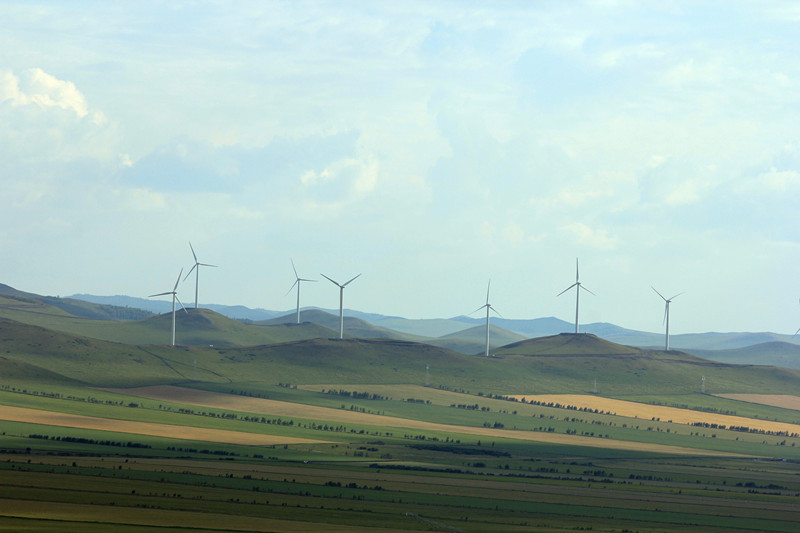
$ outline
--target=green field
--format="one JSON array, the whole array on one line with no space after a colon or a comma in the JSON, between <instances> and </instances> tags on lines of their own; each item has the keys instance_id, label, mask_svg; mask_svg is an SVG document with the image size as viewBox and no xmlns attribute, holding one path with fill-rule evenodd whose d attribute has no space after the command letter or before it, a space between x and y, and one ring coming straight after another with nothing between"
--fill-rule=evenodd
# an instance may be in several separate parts
<instances>
[{"instance_id":1,"label":"green field","mask_svg":"<svg viewBox=\"0 0 800 533\"><path fill-rule=\"evenodd\" d=\"M497 357L470 356L422 343L395 339L283 339L245 347L253 327L299 332L305 326L204 324L215 316L195 313L198 340L206 327L232 334L229 346L168 347L156 344L111 342L92 335L119 338L149 322L160 336L164 316L137 322L88 321L48 310L36 324L0 319L0 430L0 529L19 531L374 531L796 531L800 519L800 411L716 397L715 393L762 393L800 395L800 371L716 363L682 353L641 350L606 342L591 335L561 335L519 342L497 350ZM536 399L543 393L625 399L649 413L672 407L699 416L699 423L681 423L662 416L625 416L614 412ZM273 443L260 445L232 444L232 435L251 435ZM215 437L194 438L196 428ZM48 329L48 320L58 321L60 329ZM705 377L706 393L700 393L700 377ZM161 429L147 434L141 427Z\"/></svg>"}]
</instances>

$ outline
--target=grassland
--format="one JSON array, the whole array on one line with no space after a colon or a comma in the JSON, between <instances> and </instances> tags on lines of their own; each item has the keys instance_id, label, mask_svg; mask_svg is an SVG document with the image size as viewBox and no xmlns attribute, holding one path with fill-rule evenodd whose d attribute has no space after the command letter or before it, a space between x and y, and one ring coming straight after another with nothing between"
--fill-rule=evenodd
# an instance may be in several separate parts
<instances>
[{"instance_id":1,"label":"grassland","mask_svg":"<svg viewBox=\"0 0 800 533\"><path fill-rule=\"evenodd\" d=\"M259 346L175 347L115 343L0 319L0 529L48 531L381 531L404 530L439 531L796 531L800 520L800 410L754 402L754 397L722 397L698 392L701 375L713 394L800 394L800 373L791 370L714 363L682 353L640 350L603 341L593 336L557 336L514 344L490 358L470 356L415 342L388 339L298 340ZM588 394L596 379L599 393Z\"/></svg>"},{"instance_id":2,"label":"grassland","mask_svg":"<svg viewBox=\"0 0 800 533\"><path fill-rule=\"evenodd\" d=\"M271 432L277 428L298 436L323 436L331 442L261 446L214 443L141 435L122 447L131 434L71 429L21 422L5 424L0 457L0 527L27 527L38 530L90 529L100 523L109 530L136 531L156 525L212 531L390 530L547 531L576 529L647 531L793 531L800 519L800 464L773 458L788 449L767 434L749 446L717 432L717 438L685 431L692 426L658 421L659 433L643 428L631 431L663 437L675 433L698 446L692 454L675 454L656 442L636 450L592 446L593 437L575 435L570 429L630 429L598 424L602 420L622 422L621 416L466 395L422 387L384 386L365 397L365 389L345 397L343 384L333 393L284 387L263 387L260 394L274 396L294 410L272 416L282 424L267 424L252 420L269 401L249 395L206 395L210 407L187 402L208 393L163 389L179 402L163 398L149 400L119 392L97 391L90 403L78 387L47 391L3 391L2 404L16 402L48 410L81 408L121 419L144 418L234 431ZM568 442L534 442L506 434L525 431L485 427L485 421L500 419L552 424L543 434L570 437ZM378 412L398 412L411 420L430 417L439 420L441 410L452 411L465 426L400 428ZM716 454L712 449L721 442L758 452L746 458ZM344 419L331 421L332 406L322 411L308 407L333 401ZM447 402L473 400L485 410L450 407ZM486 430L484 434L470 434L469 427Z\"/></svg>"}]
</instances>

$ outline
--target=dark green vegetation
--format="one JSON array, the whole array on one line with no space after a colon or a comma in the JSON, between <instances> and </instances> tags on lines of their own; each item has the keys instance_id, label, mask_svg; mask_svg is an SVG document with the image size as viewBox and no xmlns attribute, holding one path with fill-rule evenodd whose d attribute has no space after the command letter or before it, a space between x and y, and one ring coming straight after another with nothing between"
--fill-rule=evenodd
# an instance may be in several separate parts
<instances>
[{"instance_id":1,"label":"dark green vegetation","mask_svg":"<svg viewBox=\"0 0 800 533\"><path fill-rule=\"evenodd\" d=\"M171 315L124 322L83 318L21 294L0 298L0 391L0 410L25 409L170 428L161 435L60 426L54 421L0 419L0 529L46 531L301 531L418 530L441 531L796 531L800 520L800 412L700 394L701 376L709 393L763 393L800 395L800 371L714 362L677 351L642 350L608 342L592 335L559 335L518 342L493 350L494 358L465 355L367 324L350 323L374 338L332 340L331 315L324 313L305 324L244 324L206 310L179 312L178 341L196 346L167 347ZM694 426L654 415L634 417L564 403L536 401L535 393L591 394L596 380L598 395L689 410L708 419ZM244 446L223 439L202 441L180 438L191 427L273 438L274 445ZM109 392L97 387L137 387L174 384L183 387ZM792 425L779 430L758 429L769 421ZM190 387L194 395L169 396ZM528 401L511 401L507 395L524 395ZM310 442L289 444L298 437Z\"/></svg>"}]
</instances>

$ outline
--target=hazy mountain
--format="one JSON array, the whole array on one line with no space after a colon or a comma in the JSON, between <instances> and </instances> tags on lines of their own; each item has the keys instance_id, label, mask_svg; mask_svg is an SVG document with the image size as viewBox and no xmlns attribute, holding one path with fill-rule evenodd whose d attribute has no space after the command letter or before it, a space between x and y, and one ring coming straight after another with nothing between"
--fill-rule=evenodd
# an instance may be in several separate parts
<instances>
[{"instance_id":1,"label":"hazy mountain","mask_svg":"<svg viewBox=\"0 0 800 533\"><path fill-rule=\"evenodd\" d=\"M78 317L102 320L140 320L153 316L153 313L140 308L117 305L109 305L91 302L81 299L67 297L63 298L56 296L43 296L18 290L7 285L0 284L0 295L12 299L30 301L52 306Z\"/></svg>"},{"instance_id":2,"label":"hazy mountain","mask_svg":"<svg viewBox=\"0 0 800 533\"><path fill-rule=\"evenodd\" d=\"M800 345L783 342L768 342L742 348L723 350L704 350L692 349L687 351L697 356L716 361L739 364L753 364L777 366L787 368L800 369Z\"/></svg>"},{"instance_id":3,"label":"hazy mountain","mask_svg":"<svg viewBox=\"0 0 800 533\"><path fill-rule=\"evenodd\" d=\"M485 323L485 318L475 318L464 316L429 319L410 319L345 309L344 316L360 319L374 326L421 338L440 337L464 330L466 325L479 326ZM674 335L670 335L670 346L675 349L714 350L741 348L771 342L783 342L800 345L800 338L767 332L709 332ZM658 348L664 345L664 333L633 330L608 323L580 324L580 332L590 333L617 343L641 347ZM532 338L574 332L574 324L554 317L547 317L531 319L508 319L493 317L492 324L508 331ZM162 313L169 311L171 307L170 301L120 296L97 296L80 294L70 297L93 302L146 310ZM211 304L201 304L205 308L211 309L230 318L260 321L290 315L292 311L277 311ZM337 317L339 310L323 310ZM319 309L310 307L303 310ZM338 324L334 329L338 331Z\"/></svg>"}]
</instances>

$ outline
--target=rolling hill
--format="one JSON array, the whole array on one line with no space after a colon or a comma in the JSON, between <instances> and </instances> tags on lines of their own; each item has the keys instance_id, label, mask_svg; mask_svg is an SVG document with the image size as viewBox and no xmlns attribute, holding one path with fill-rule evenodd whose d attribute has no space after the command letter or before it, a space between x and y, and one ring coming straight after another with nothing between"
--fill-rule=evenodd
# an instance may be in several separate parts
<instances>
[{"instance_id":1,"label":"rolling hill","mask_svg":"<svg viewBox=\"0 0 800 533\"><path fill-rule=\"evenodd\" d=\"M42 302L0 295L0 317L53 330L101 340L132 344L167 344L171 341L172 313L167 313L136 321L121 321L94 319L74 316L60 309ZM190 309L176 312L176 343L187 345L256 345L310 338L338 336L338 332L313 323L294 325L279 324L273 326L244 324L207 309Z\"/></svg>"},{"instance_id":2,"label":"rolling hill","mask_svg":"<svg viewBox=\"0 0 800 533\"><path fill-rule=\"evenodd\" d=\"M742 348L723 350L687 350L693 354L710 360L738 364L753 364L777 366L787 368L800 369L800 346L784 342L768 342Z\"/></svg>"},{"instance_id":3,"label":"rolling hill","mask_svg":"<svg viewBox=\"0 0 800 533\"><path fill-rule=\"evenodd\" d=\"M20 304L38 302L42 304L54 307L75 316L86 318L104 320L138 320L153 316L153 313L134 307L97 304L80 299L45 296L20 291L4 284L0 284L0 296L4 297L6 305L15 301Z\"/></svg>"},{"instance_id":4,"label":"rolling hill","mask_svg":"<svg viewBox=\"0 0 800 533\"><path fill-rule=\"evenodd\" d=\"M442 337L483 323L483 319L461 316L451 318L409 319L345 309L345 317L358 319L380 329L371 331L362 323L354 323L354 336L418 339ZM800 338L768 332L709 332L705 333L674 334L669 337L671 346L677 349L716 350L740 348L768 342L785 342L800 345ZM620 344L650 348L663 346L664 337L662 333L633 330L608 323L581 324L580 331L593 334ZM530 338L554 335L573 331L575 324L553 317L530 319L515 319L493 318L493 324L501 328ZM234 319L259 321L279 318L279 322L288 322L293 313L205 303L204 307ZM138 308L167 312L170 306L168 302L121 296L98 296L78 293L70 298L106 304L112 304L122 309ZM318 308L304 308L303 313L319 310ZM338 324L334 326L323 324L338 332ZM335 317L337 312L322 309ZM392 330L396 333L390 334L382 330Z\"/></svg>"},{"instance_id":5,"label":"rolling hill","mask_svg":"<svg viewBox=\"0 0 800 533\"><path fill-rule=\"evenodd\" d=\"M800 394L800 371L773 367L737 365L714 362L679 352L659 352L616 345L590 335L560 336L519 342L494 357L476 357L421 343L386 339L309 339L255 346L177 346L121 344L68 334L8 320L0 320L0 383L56 383L98 386L125 386L190 382L243 383L248 382L310 384L427 384L444 389L484 394L589 393L595 379L601 395L669 394L698 391L701 376L705 376L707 391L714 393L741 392ZM191 317L203 321L208 317Z\"/></svg>"},{"instance_id":6,"label":"rolling hill","mask_svg":"<svg viewBox=\"0 0 800 533\"><path fill-rule=\"evenodd\" d=\"M351 317L344 317L344 337L351 337L373 339L384 339L407 340L424 341L425 337L404 333L373 325L362 319ZM317 324L335 332L334 337L338 337L339 327L339 316L319 309L309 309L301 311L301 322ZM272 326L296 323L296 313L286 315L252 323L257 325Z\"/></svg>"},{"instance_id":7,"label":"rolling hill","mask_svg":"<svg viewBox=\"0 0 800 533\"><path fill-rule=\"evenodd\" d=\"M437 338L424 341L432 345L445 348L466 354L473 354L484 355L486 342L485 337L486 332L485 325L480 325ZM527 338L494 325L490 325L490 351L493 352L498 348L507 344L520 341Z\"/></svg>"}]
</instances>

